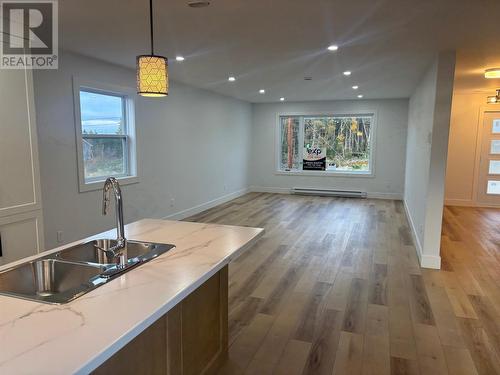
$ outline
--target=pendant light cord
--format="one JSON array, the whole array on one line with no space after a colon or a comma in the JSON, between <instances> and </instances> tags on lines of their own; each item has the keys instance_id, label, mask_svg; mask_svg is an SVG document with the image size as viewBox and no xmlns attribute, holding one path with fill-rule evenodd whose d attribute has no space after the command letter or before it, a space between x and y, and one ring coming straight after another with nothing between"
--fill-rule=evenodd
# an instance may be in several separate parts
<instances>
[{"instance_id":1,"label":"pendant light cord","mask_svg":"<svg viewBox=\"0 0 500 375\"><path fill-rule=\"evenodd\" d=\"M154 55L154 44L153 25L153 2L154 1L150 0L150 28L151 46L151 55Z\"/></svg>"}]
</instances>

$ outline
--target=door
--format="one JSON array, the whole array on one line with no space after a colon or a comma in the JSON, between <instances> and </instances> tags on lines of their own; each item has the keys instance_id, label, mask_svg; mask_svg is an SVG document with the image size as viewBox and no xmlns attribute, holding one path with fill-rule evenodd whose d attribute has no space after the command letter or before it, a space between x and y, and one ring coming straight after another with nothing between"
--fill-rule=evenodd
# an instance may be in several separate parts
<instances>
[{"instance_id":1,"label":"door","mask_svg":"<svg viewBox=\"0 0 500 375\"><path fill-rule=\"evenodd\" d=\"M478 203L486 205L500 205L500 112L485 112L483 120L482 139L481 143L478 181L477 198Z\"/></svg>"}]
</instances>

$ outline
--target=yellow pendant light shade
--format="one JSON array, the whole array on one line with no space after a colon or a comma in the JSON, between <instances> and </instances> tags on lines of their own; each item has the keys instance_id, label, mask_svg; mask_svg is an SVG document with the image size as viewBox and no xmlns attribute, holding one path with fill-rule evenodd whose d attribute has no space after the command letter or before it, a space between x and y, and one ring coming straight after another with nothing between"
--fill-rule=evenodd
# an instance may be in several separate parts
<instances>
[{"instance_id":1,"label":"yellow pendant light shade","mask_svg":"<svg viewBox=\"0 0 500 375\"><path fill-rule=\"evenodd\" d=\"M137 58L137 91L139 95L149 97L162 97L168 95L168 59L162 56L148 55L139 55Z\"/></svg>"},{"instance_id":2,"label":"yellow pendant light shade","mask_svg":"<svg viewBox=\"0 0 500 375\"><path fill-rule=\"evenodd\" d=\"M151 54L147 55L139 55L136 60L137 68L137 93L142 96L149 97L163 97L168 95L169 86L168 81L168 59L163 56L155 55L154 50L154 37L153 14L153 5L152 0L149 0L150 32Z\"/></svg>"}]
</instances>

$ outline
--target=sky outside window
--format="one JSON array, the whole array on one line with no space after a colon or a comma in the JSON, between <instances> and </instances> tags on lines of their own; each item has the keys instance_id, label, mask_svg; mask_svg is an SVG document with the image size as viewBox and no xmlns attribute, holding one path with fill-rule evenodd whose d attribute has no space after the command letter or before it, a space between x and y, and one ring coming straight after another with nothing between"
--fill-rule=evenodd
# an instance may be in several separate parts
<instances>
[{"instance_id":1,"label":"sky outside window","mask_svg":"<svg viewBox=\"0 0 500 375\"><path fill-rule=\"evenodd\" d=\"M83 134L122 134L124 130L122 125L123 123L123 98L118 96L108 95L81 90L80 93L80 99L82 130Z\"/></svg>"}]
</instances>

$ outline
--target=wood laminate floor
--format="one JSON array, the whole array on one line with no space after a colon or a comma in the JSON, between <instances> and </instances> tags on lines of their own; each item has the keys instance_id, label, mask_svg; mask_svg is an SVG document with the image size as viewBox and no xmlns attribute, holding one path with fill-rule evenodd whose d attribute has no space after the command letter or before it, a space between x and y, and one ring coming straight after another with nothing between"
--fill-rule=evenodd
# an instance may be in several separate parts
<instances>
[{"instance_id":1,"label":"wood laminate floor","mask_svg":"<svg viewBox=\"0 0 500 375\"><path fill-rule=\"evenodd\" d=\"M230 265L229 319L230 337L229 359L220 374L422 374L500 374L500 210L491 210L449 207L445 209L442 252L443 270L439 271L420 269L402 204L398 201L329 198L257 193L252 193L192 217L191 221L264 227L267 233L258 244Z\"/></svg>"}]
</instances>

